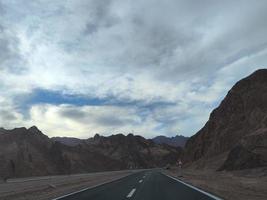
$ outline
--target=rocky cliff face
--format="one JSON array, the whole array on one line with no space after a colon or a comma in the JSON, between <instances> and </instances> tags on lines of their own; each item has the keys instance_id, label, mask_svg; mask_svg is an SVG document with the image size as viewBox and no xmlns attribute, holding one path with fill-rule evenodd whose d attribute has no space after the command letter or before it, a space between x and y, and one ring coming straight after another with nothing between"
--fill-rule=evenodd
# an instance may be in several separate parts
<instances>
[{"instance_id":1,"label":"rocky cliff face","mask_svg":"<svg viewBox=\"0 0 267 200\"><path fill-rule=\"evenodd\" d=\"M11 130L0 129L0 177L5 178L13 177L34 176L57 174L82 173L97 171L112 170L117 170L133 168L145 168L163 166L167 164L176 162L177 158L181 153L180 149L164 145L157 145L151 140L147 140L143 137L130 134L126 136L120 134L108 137L104 137L97 135L93 138L86 140L81 140L81 143L66 145L53 139L49 138L41 132L35 126L29 129L23 128L19 128Z\"/></svg>"},{"instance_id":2,"label":"rocky cliff face","mask_svg":"<svg viewBox=\"0 0 267 200\"><path fill-rule=\"evenodd\" d=\"M262 166L266 165L267 145L266 141L267 137L266 131L267 125L267 69L263 69L255 72L246 78L235 84L221 103L219 107L212 112L208 121L202 129L188 140L185 147L185 161L190 162L195 161L200 159L204 160L224 153L230 152L227 157L227 159L220 169L239 169Z\"/></svg>"},{"instance_id":3,"label":"rocky cliff face","mask_svg":"<svg viewBox=\"0 0 267 200\"><path fill-rule=\"evenodd\" d=\"M49 138L41 133L36 127L33 127L29 129L23 128L17 128L10 131L2 129L0 136L0 176L4 177L17 176L31 175L35 174L37 175L46 173L48 174L53 171L56 171L56 169L52 163L52 160L47 156L50 149L53 145Z\"/></svg>"},{"instance_id":4,"label":"rocky cliff face","mask_svg":"<svg viewBox=\"0 0 267 200\"><path fill-rule=\"evenodd\" d=\"M227 158L223 164L219 169L220 170L236 170L252 168L267 166L267 128L262 128L245 136L234 148L232 148L227 157Z\"/></svg>"}]
</instances>

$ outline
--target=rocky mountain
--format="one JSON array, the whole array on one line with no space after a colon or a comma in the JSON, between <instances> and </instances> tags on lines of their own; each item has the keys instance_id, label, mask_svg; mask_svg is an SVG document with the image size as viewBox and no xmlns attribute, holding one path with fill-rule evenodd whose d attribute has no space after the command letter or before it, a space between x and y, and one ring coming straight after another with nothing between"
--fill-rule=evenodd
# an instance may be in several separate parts
<instances>
[{"instance_id":1,"label":"rocky mountain","mask_svg":"<svg viewBox=\"0 0 267 200\"><path fill-rule=\"evenodd\" d=\"M56 142L59 142L68 146L76 146L80 144L84 143L84 140L72 137L52 137L51 139Z\"/></svg>"},{"instance_id":2,"label":"rocky mountain","mask_svg":"<svg viewBox=\"0 0 267 200\"><path fill-rule=\"evenodd\" d=\"M115 170L135 168L147 168L164 166L169 163L171 164L176 162L177 158L181 153L181 149L172 147L167 145L160 145L156 144L151 140L147 140L140 136L135 136L131 134L125 136L121 134L105 137L97 135L93 138L86 140L79 140L83 142L76 145L68 139L62 140L70 142L69 146L61 142L54 138L50 139L35 127L27 128L18 128L11 130L0 129L0 177L4 178L15 177L36 176L56 174L83 173L96 171ZM72 138L72 141L79 141Z\"/></svg>"},{"instance_id":3,"label":"rocky mountain","mask_svg":"<svg viewBox=\"0 0 267 200\"><path fill-rule=\"evenodd\" d=\"M188 163L195 161L197 167L204 166L213 158L215 160L220 158L216 166L221 170L230 170L252 168L256 167L267 166L267 69L263 69L257 71L236 83L219 106L211 113L208 121L203 128L188 140L185 147L184 160Z\"/></svg>"},{"instance_id":4,"label":"rocky mountain","mask_svg":"<svg viewBox=\"0 0 267 200\"><path fill-rule=\"evenodd\" d=\"M171 146L178 147L184 147L186 142L188 138L189 137L185 137L181 135L177 135L173 137L159 136L158 136L152 139L155 143L160 144L167 144Z\"/></svg>"},{"instance_id":5,"label":"rocky mountain","mask_svg":"<svg viewBox=\"0 0 267 200\"><path fill-rule=\"evenodd\" d=\"M128 134L126 137L122 134L113 135L108 137L99 136L98 133L95 137L87 140L87 145L97 151L98 153L103 154L117 160L123 160L126 164L126 168L136 168L164 166L169 163L170 164L174 164L177 160L178 156L182 153L182 149L174 147L167 145L160 145L155 143L151 140L146 139L140 136L135 136L132 134Z\"/></svg>"},{"instance_id":6,"label":"rocky mountain","mask_svg":"<svg viewBox=\"0 0 267 200\"><path fill-rule=\"evenodd\" d=\"M33 127L29 129L23 128L16 128L11 131L3 129L0 130L0 176L3 177L15 176L20 175L20 176L29 175L33 175L32 173L37 174L35 175L46 173L48 174L53 171L56 171L55 167L51 160L48 156L53 145L49 138L41 133L36 127Z\"/></svg>"}]
</instances>

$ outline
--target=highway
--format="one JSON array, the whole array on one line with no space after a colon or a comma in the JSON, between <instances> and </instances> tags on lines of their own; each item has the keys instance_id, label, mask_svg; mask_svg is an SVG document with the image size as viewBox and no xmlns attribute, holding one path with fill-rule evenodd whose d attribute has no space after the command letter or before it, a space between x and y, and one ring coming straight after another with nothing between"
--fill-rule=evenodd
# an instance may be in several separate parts
<instances>
[{"instance_id":1,"label":"highway","mask_svg":"<svg viewBox=\"0 0 267 200\"><path fill-rule=\"evenodd\" d=\"M163 174L158 170L152 170L150 171L145 171L136 173L115 181L98 186L75 193L54 199L55 200L214 200L214 199L218 200L221 199L191 186L183 183L176 179Z\"/></svg>"}]
</instances>

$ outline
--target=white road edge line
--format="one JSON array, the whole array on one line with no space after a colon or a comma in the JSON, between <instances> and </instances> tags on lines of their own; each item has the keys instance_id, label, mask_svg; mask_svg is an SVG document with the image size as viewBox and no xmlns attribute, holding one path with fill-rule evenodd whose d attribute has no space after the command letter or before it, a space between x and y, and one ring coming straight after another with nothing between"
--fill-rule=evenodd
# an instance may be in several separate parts
<instances>
[{"instance_id":1,"label":"white road edge line","mask_svg":"<svg viewBox=\"0 0 267 200\"><path fill-rule=\"evenodd\" d=\"M133 188L127 196L127 198L128 198L132 197L136 190L136 188Z\"/></svg>"},{"instance_id":2,"label":"white road edge line","mask_svg":"<svg viewBox=\"0 0 267 200\"><path fill-rule=\"evenodd\" d=\"M139 180L139 183L142 183L143 181L144 180Z\"/></svg>"},{"instance_id":3,"label":"white road edge line","mask_svg":"<svg viewBox=\"0 0 267 200\"><path fill-rule=\"evenodd\" d=\"M124 176L113 180L104 182L93 186L82 189L78 191L73 192L59 197L52 199L53 200L59 200L66 197L82 192L90 189L96 188L96 187L104 185L110 183L114 182L130 175L132 174L130 174L125 176Z\"/></svg>"},{"instance_id":4,"label":"white road edge line","mask_svg":"<svg viewBox=\"0 0 267 200\"><path fill-rule=\"evenodd\" d=\"M176 180L176 181L181 183L189 187L202 193L216 200L224 200L220 198L213 195L198 188L182 181L174 177L168 175L164 173L161 173L164 175L174 180Z\"/></svg>"}]
</instances>

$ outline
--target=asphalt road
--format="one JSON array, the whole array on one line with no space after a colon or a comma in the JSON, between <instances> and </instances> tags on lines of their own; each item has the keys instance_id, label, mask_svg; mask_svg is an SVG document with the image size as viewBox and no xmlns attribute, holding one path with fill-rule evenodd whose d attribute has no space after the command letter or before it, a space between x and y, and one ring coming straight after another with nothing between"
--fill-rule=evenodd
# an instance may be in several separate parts
<instances>
[{"instance_id":1,"label":"asphalt road","mask_svg":"<svg viewBox=\"0 0 267 200\"><path fill-rule=\"evenodd\" d=\"M106 184L90 189L74 194L58 199L62 200L128 200L192 200L209 200L220 199L208 194L206 194L182 183L161 173L159 170L154 170L152 171L145 171L133 174L119 180Z\"/></svg>"}]
</instances>

